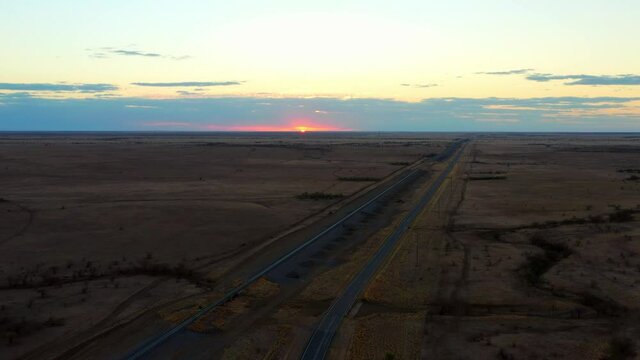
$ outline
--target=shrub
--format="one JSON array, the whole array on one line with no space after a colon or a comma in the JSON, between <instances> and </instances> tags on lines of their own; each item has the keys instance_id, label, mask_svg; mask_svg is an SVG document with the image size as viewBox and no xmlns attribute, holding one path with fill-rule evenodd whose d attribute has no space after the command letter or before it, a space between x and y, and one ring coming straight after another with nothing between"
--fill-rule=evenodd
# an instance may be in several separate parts
<instances>
[{"instance_id":1,"label":"shrub","mask_svg":"<svg viewBox=\"0 0 640 360\"><path fill-rule=\"evenodd\" d=\"M609 221L612 222L628 222L633 220L633 211L629 209L621 209L617 210L613 213L609 214Z\"/></svg>"},{"instance_id":2,"label":"shrub","mask_svg":"<svg viewBox=\"0 0 640 360\"><path fill-rule=\"evenodd\" d=\"M632 340L628 338L622 338L618 337L611 340L609 345L608 356L604 359L611 360L616 360L633 359L637 355L634 344Z\"/></svg>"},{"instance_id":3,"label":"shrub","mask_svg":"<svg viewBox=\"0 0 640 360\"><path fill-rule=\"evenodd\" d=\"M547 241L543 234L537 233L531 237L530 242L534 245L545 251L541 254L537 254L529 256L526 261L520 269L525 280L530 284L535 286L540 284L542 276L552 267L558 262L572 254L572 252L568 247L563 244L555 244Z\"/></svg>"},{"instance_id":4,"label":"shrub","mask_svg":"<svg viewBox=\"0 0 640 360\"><path fill-rule=\"evenodd\" d=\"M602 298L595 295L591 293L582 294L581 304L591 308L595 310L599 315L610 316L618 316L625 311L625 308L611 300Z\"/></svg>"},{"instance_id":5,"label":"shrub","mask_svg":"<svg viewBox=\"0 0 640 360\"><path fill-rule=\"evenodd\" d=\"M380 178L373 177L359 176L353 176L349 177L339 177L338 180L343 181L365 182L367 182L371 181L375 182L380 180Z\"/></svg>"},{"instance_id":6,"label":"shrub","mask_svg":"<svg viewBox=\"0 0 640 360\"><path fill-rule=\"evenodd\" d=\"M325 193L321 192L304 192L304 193L297 195L296 198L303 200L325 200L342 198L345 196L342 194Z\"/></svg>"},{"instance_id":7,"label":"shrub","mask_svg":"<svg viewBox=\"0 0 640 360\"><path fill-rule=\"evenodd\" d=\"M640 169L634 169L631 168L627 169L621 169L617 171L620 173L639 173L640 175Z\"/></svg>"},{"instance_id":8,"label":"shrub","mask_svg":"<svg viewBox=\"0 0 640 360\"><path fill-rule=\"evenodd\" d=\"M56 318L51 316L42 324L46 327L57 327L62 326L65 324L65 320L62 318Z\"/></svg>"},{"instance_id":9,"label":"shrub","mask_svg":"<svg viewBox=\"0 0 640 360\"><path fill-rule=\"evenodd\" d=\"M470 175L469 180L473 181L484 180L506 180L507 178L507 176L503 175L497 175L493 176L471 176Z\"/></svg>"}]
</instances>

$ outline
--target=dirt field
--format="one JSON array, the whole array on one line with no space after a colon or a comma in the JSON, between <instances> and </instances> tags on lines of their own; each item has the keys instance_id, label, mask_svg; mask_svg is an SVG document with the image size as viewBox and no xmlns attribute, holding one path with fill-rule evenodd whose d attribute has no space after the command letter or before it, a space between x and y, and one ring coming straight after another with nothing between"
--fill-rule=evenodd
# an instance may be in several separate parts
<instances>
[{"instance_id":1,"label":"dirt field","mask_svg":"<svg viewBox=\"0 0 640 360\"><path fill-rule=\"evenodd\" d=\"M239 337L230 342L224 354L229 358L240 356L247 359L258 358L299 358L313 329L314 325L336 296L343 292L344 288L376 252L387 236L391 234L435 180L439 171L446 167L441 163L427 163L420 167L431 176L426 176L417 181L398 198L394 198L387 206L393 209L389 214L379 214L389 217L388 221L354 250L344 254L335 266L315 275L307 281L303 288L294 295L287 298L274 309L257 320ZM378 330L396 325L402 328L392 334L396 338L414 339L413 348L418 350L421 339L407 335L416 334L422 329L424 312L417 314L405 314L399 313L381 322L373 324ZM386 343L392 342L390 333L383 331L384 337L372 337L366 334L355 341L363 347L370 348L375 355L376 346L369 345L369 340L376 342L384 339ZM274 329L288 329L289 335L283 339L275 336ZM346 351L342 351L336 358L346 358ZM359 305L353 309L352 314L359 313ZM374 224L366 223L364 228L373 228ZM410 251L415 250L412 242ZM350 327L350 319L345 326ZM344 348L343 344L337 347ZM265 354L271 356L261 357Z\"/></svg>"},{"instance_id":2,"label":"dirt field","mask_svg":"<svg viewBox=\"0 0 640 360\"><path fill-rule=\"evenodd\" d=\"M357 312L343 324L332 351L332 358L369 359L373 358L480 359L637 359L640 348L640 184L633 174L640 173L640 139L636 137L583 135L577 136L548 136L485 135L474 141L457 181L464 186L454 186L450 196L444 196L447 219L441 222L441 212L431 210L425 213L385 268L370 285Z\"/></svg>"},{"instance_id":3,"label":"dirt field","mask_svg":"<svg viewBox=\"0 0 640 360\"><path fill-rule=\"evenodd\" d=\"M278 252L291 231L308 227L345 208L354 197L417 160L442 151L455 134L306 134L302 135L44 136L0 136L0 246L0 358L48 358L65 353L65 358L103 358L121 344L129 346L180 321L217 297L243 263L260 259L258 252ZM329 359L635 359L640 351L640 137L632 135L509 134L476 134L454 171L362 295L334 338ZM371 213L359 219L286 271L261 279L241 295L190 325L188 334L167 345L162 356L237 359L298 359L317 320L395 226L433 179L424 175ZM422 163L425 174L436 174L443 164Z\"/></svg>"},{"instance_id":4,"label":"dirt field","mask_svg":"<svg viewBox=\"0 0 640 360\"><path fill-rule=\"evenodd\" d=\"M442 151L450 136L418 136L414 134L302 134L239 135L57 134L53 135L15 134L0 136L0 290L0 358L15 358L29 353L37 358L47 353L48 344L59 346L67 340L69 346L125 321L154 306L202 292L214 285L222 274L256 249L296 226L303 226L325 209L338 206L355 194L418 159Z\"/></svg>"}]
</instances>

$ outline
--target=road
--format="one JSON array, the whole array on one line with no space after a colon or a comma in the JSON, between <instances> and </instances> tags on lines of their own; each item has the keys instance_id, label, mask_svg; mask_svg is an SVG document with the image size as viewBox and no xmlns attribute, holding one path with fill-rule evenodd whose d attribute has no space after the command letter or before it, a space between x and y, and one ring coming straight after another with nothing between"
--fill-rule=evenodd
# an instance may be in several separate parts
<instances>
[{"instance_id":1,"label":"road","mask_svg":"<svg viewBox=\"0 0 640 360\"><path fill-rule=\"evenodd\" d=\"M125 358L130 360L139 359L144 357L169 339L186 328L200 318L210 312L217 307L222 305L231 300L240 294L253 283L310 246L318 240L338 227L357 214L364 210L373 203L378 200L416 175L420 170L411 165L410 170L400 175L399 179L361 205L304 242L265 266L260 270L249 276L239 285L226 292L224 296L216 301L209 304L187 319L163 332L149 339L127 354ZM441 161L447 158L459 147L459 143L455 143L442 153L437 156L434 160Z\"/></svg>"},{"instance_id":2,"label":"road","mask_svg":"<svg viewBox=\"0 0 640 360\"><path fill-rule=\"evenodd\" d=\"M341 323L373 276L409 228L433 197L452 170L461 156L463 149L460 149L454 157L422 197L419 202L405 217L395 231L386 238L383 244L361 271L335 300L317 325L306 347L301 359L306 360L319 360L324 359L329 350L333 338Z\"/></svg>"}]
</instances>

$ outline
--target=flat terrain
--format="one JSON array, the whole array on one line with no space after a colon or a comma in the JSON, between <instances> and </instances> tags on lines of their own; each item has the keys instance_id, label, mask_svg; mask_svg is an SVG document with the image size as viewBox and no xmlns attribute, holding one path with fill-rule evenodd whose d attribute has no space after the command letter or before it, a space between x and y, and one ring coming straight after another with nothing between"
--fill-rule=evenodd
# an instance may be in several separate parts
<instances>
[{"instance_id":1,"label":"flat terrain","mask_svg":"<svg viewBox=\"0 0 640 360\"><path fill-rule=\"evenodd\" d=\"M128 321L155 307L205 292L226 278L223 274L269 244L278 244L280 238L331 213L365 190L417 160L431 157L443 150L452 137L448 135L420 136L413 134L288 134L164 135L142 134L6 134L0 137L0 250L0 357L47 357L55 355Z\"/></svg>"},{"instance_id":2,"label":"flat terrain","mask_svg":"<svg viewBox=\"0 0 640 360\"><path fill-rule=\"evenodd\" d=\"M370 285L361 302L343 325L334 343L331 358L369 359L373 358L486 359L637 359L640 351L640 183L633 174L640 172L640 139L636 136L572 135L484 135L476 138L449 189L443 189L442 202L417 221L412 235L407 236L385 268Z\"/></svg>"},{"instance_id":3,"label":"flat terrain","mask_svg":"<svg viewBox=\"0 0 640 360\"><path fill-rule=\"evenodd\" d=\"M455 167L377 272L343 321L331 344L330 359L636 359L640 349L640 136L629 134L309 134L214 134L152 135L148 134L0 135L0 336L0 358L117 358L215 301L231 286L327 226L412 170L416 175L231 300L202 317L147 356L153 359L298 359L322 315L395 230L448 164L435 160L456 138L471 138Z\"/></svg>"}]
</instances>

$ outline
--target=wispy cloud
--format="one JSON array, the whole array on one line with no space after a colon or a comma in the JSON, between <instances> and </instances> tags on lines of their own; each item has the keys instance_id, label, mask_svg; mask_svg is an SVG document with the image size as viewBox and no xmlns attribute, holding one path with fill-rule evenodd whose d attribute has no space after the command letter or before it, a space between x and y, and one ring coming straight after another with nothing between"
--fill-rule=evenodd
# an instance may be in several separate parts
<instances>
[{"instance_id":1,"label":"wispy cloud","mask_svg":"<svg viewBox=\"0 0 640 360\"><path fill-rule=\"evenodd\" d=\"M102 47L100 48L90 48L85 50L89 52L89 56L93 58L102 59L109 58L113 56L139 57L154 58L161 58L173 60L184 60L192 57L187 55L177 56L171 55L154 52L150 52L132 49L121 48L107 47Z\"/></svg>"},{"instance_id":2,"label":"wispy cloud","mask_svg":"<svg viewBox=\"0 0 640 360\"><path fill-rule=\"evenodd\" d=\"M406 87L421 88L428 88L440 86L438 84L434 83L417 84L403 83L399 85Z\"/></svg>"},{"instance_id":3,"label":"wispy cloud","mask_svg":"<svg viewBox=\"0 0 640 360\"><path fill-rule=\"evenodd\" d=\"M131 85L150 87L202 87L225 86L229 86L242 85L245 81L220 81L216 82L135 82Z\"/></svg>"},{"instance_id":4,"label":"wispy cloud","mask_svg":"<svg viewBox=\"0 0 640 360\"><path fill-rule=\"evenodd\" d=\"M534 70L535 69L530 69L526 68L528 69L518 69L502 71L481 72L477 72L476 74L491 75L518 75L525 74L529 72Z\"/></svg>"},{"instance_id":5,"label":"wispy cloud","mask_svg":"<svg viewBox=\"0 0 640 360\"><path fill-rule=\"evenodd\" d=\"M183 96L203 96L203 92L193 91L177 90L179 91L176 91L177 94Z\"/></svg>"},{"instance_id":6,"label":"wispy cloud","mask_svg":"<svg viewBox=\"0 0 640 360\"><path fill-rule=\"evenodd\" d=\"M127 50L118 49L116 50L111 51L111 53L119 55L128 56L133 56L152 57L162 57L162 55L158 53L142 52L143 51Z\"/></svg>"},{"instance_id":7,"label":"wispy cloud","mask_svg":"<svg viewBox=\"0 0 640 360\"><path fill-rule=\"evenodd\" d=\"M511 118L482 118L481 119L477 119L475 120L479 122L494 123L516 123L520 122L520 120Z\"/></svg>"},{"instance_id":8,"label":"wispy cloud","mask_svg":"<svg viewBox=\"0 0 640 360\"><path fill-rule=\"evenodd\" d=\"M635 85L640 85L640 75L631 74L613 75L588 75L584 74L572 75L537 74L536 74L527 75L527 80L539 82L544 82L560 80L571 80L563 84L568 85L588 85L597 86L616 85L620 86Z\"/></svg>"},{"instance_id":9,"label":"wispy cloud","mask_svg":"<svg viewBox=\"0 0 640 360\"><path fill-rule=\"evenodd\" d=\"M531 73L535 69L513 69L515 70L483 72L478 72L475 74L488 75L496 75L500 76L513 75L527 75L526 79L531 81L540 82L560 81L565 80L564 85L580 85L603 86L611 85L618 86L623 86L640 85L640 75L632 74L608 75L571 74L567 75L563 75L543 73Z\"/></svg>"},{"instance_id":10,"label":"wispy cloud","mask_svg":"<svg viewBox=\"0 0 640 360\"><path fill-rule=\"evenodd\" d=\"M70 92L93 93L117 90L117 86L110 84L96 83L98 84L78 84L56 83L0 83L0 90L23 91L35 91L58 92Z\"/></svg>"},{"instance_id":11,"label":"wispy cloud","mask_svg":"<svg viewBox=\"0 0 640 360\"><path fill-rule=\"evenodd\" d=\"M22 91L18 92L4 93L0 93L0 98L11 99L30 98L33 96L30 92Z\"/></svg>"},{"instance_id":12,"label":"wispy cloud","mask_svg":"<svg viewBox=\"0 0 640 360\"><path fill-rule=\"evenodd\" d=\"M157 106L143 105L138 105L129 104L125 105L126 108L130 108L145 109L153 109L157 108Z\"/></svg>"}]
</instances>

